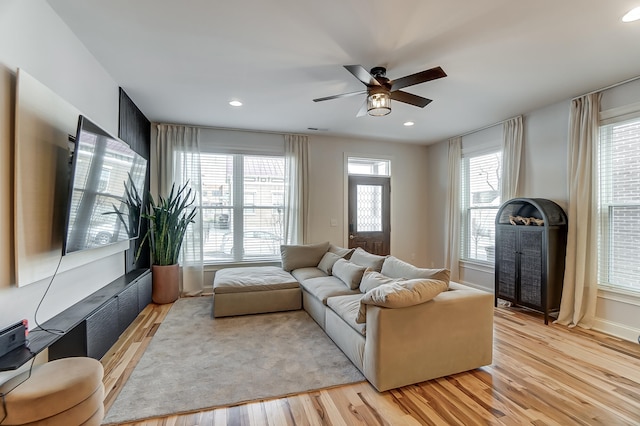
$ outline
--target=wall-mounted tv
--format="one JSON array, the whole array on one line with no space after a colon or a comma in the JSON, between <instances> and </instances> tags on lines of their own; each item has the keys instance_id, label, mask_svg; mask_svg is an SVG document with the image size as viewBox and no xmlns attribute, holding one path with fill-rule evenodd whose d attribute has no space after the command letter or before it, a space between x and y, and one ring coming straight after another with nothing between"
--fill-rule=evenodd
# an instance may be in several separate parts
<instances>
[{"instance_id":1,"label":"wall-mounted tv","mask_svg":"<svg viewBox=\"0 0 640 426\"><path fill-rule=\"evenodd\" d=\"M139 233L147 160L136 153L123 141L110 135L81 114L79 119L71 161L71 168L69 188L69 197L66 215L65 235L63 245L63 254L86 250L137 238Z\"/></svg>"}]
</instances>

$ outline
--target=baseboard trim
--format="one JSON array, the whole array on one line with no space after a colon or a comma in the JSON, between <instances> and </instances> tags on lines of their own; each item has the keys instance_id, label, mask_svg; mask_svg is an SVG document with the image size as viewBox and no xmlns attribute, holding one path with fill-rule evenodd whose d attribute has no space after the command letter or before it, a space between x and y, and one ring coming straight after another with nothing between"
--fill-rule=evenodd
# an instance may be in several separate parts
<instances>
[{"instance_id":1,"label":"baseboard trim","mask_svg":"<svg viewBox=\"0 0 640 426\"><path fill-rule=\"evenodd\" d=\"M624 340L630 341L634 343L638 343L638 336L640 336L640 329L636 329L623 324L617 323L607 320L600 318L595 318L594 323L592 328L597 331L605 333Z\"/></svg>"}]
</instances>

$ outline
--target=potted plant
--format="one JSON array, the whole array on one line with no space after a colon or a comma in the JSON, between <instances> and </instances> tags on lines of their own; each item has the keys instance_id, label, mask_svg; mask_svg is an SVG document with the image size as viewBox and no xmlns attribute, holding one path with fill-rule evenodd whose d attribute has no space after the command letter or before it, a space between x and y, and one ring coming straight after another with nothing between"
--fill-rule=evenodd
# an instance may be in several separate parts
<instances>
[{"instance_id":1,"label":"potted plant","mask_svg":"<svg viewBox=\"0 0 640 426\"><path fill-rule=\"evenodd\" d=\"M177 190L173 184L168 198L158 197L157 204L150 193L147 211L141 216L148 220L148 230L144 236L137 253L139 255L146 242L150 245L152 267L152 300L156 303L161 304L173 302L179 298L179 269L178 260L182 244L188 225L193 222L197 212L195 207L191 207L196 199L187 183Z\"/></svg>"}]
</instances>

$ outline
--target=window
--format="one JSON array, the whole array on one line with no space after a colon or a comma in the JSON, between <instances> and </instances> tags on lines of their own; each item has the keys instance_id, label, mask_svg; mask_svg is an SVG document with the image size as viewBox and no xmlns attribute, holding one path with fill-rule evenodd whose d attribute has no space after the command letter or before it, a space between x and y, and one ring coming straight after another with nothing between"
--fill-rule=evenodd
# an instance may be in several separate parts
<instances>
[{"instance_id":1,"label":"window","mask_svg":"<svg viewBox=\"0 0 640 426\"><path fill-rule=\"evenodd\" d=\"M599 157L599 204L598 208L599 222L598 257L599 283L634 290L640 292L640 230L640 118L635 118L600 126Z\"/></svg>"},{"instance_id":2,"label":"window","mask_svg":"<svg viewBox=\"0 0 640 426\"><path fill-rule=\"evenodd\" d=\"M382 210L383 200L383 186L379 184L375 185L357 184L356 189L357 209L356 216L357 232L383 232L383 215Z\"/></svg>"},{"instance_id":3,"label":"window","mask_svg":"<svg viewBox=\"0 0 640 426\"><path fill-rule=\"evenodd\" d=\"M382 176L390 176L390 160L365 158L348 157L348 175L359 175Z\"/></svg>"},{"instance_id":4,"label":"window","mask_svg":"<svg viewBox=\"0 0 640 426\"><path fill-rule=\"evenodd\" d=\"M462 198L461 251L461 260L467 260L494 263L495 217L501 202L500 195L501 167L502 153L498 150L492 152L470 155L463 155L461 171L462 184L461 193Z\"/></svg>"},{"instance_id":5,"label":"window","mask_svg":"<svg viewBox=\"0 0 640 426\"><path fill-rule=\"evenodd\" d=\"M279 156L267 156L232 154L220 154L202 153L201 158L202 184L202 202L204 261L209 263L231 261L245 261L279 259L279 248L283 240L284 184L284 158Z\"/></svg>"}]
</instances>

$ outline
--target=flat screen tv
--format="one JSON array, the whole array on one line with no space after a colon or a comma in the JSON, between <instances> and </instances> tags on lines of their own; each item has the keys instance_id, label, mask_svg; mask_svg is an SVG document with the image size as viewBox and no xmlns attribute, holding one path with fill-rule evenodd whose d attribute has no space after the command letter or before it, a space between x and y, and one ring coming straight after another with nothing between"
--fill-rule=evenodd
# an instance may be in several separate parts
<instances>
[{"instance_id":1,"label":"flat screen tv","mask_svg":"<svg viewBox=\"0 0 640 426\"><path fill-rule=\"evenodd\" d=\"M139 233L142 203L147 165L147 160L136 153L123 141L112 136L85 117L81 115L79 119L71 161L69 192L63 248L64 255L74 252L95 248L137 238Z\"/></svg>"}]
</instances>

